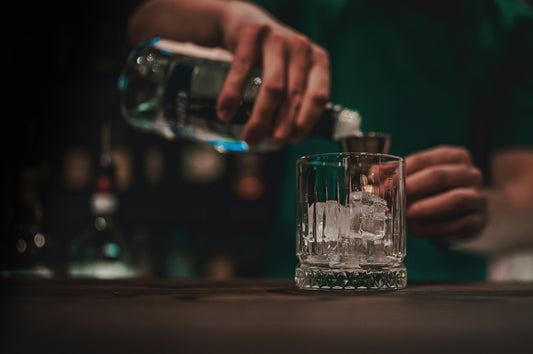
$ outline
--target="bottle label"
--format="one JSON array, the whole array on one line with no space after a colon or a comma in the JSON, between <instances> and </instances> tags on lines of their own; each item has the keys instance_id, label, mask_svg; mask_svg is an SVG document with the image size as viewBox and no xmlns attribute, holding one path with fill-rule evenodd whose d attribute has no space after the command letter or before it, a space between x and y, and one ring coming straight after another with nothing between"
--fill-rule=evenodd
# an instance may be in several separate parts
<instances>
[{"instance_id":1,"label":"bottle label","mask_svg":"<svg viewBox=\"0 0 533 354\"><path fill-rule=\"evenodd\" d=\"M219 119L216 112L216 100L222 86L225 76L216 75L215 66L201 68L186 61L181 61L175 65L168 79L164 94L164 108L165 118L171 122L171 127L176 128L174 133L182 137L193 137L197 140L205 140L209 141L222 138L233 140L239 140L244 126L249 117L253 102L246 101L242 102L237 112L230 123L224 122ZM227 71L229 65L223 70Z\"/></svg>"},{"instance_id":2,"label":"bottle label","mask_svg":"<svg viewBox=\"0 0 533 354\"><path fill-rule=\"evenodd\" d=\"M194 137L196 139L212 139L222 135L234 139L239 136L242 129L242 124L229 124L219 120L216 113L216 98L202 96L200 91L195 93L195 85L198 85L198 71L196 67L185 63L178 63L174 68L168 80L164 95L164 103L165 117L171 122L171 126L176 128L175 133L183 137Z\"/></svg>"},{"instance_id":3,"label":"bottle label","mask_svg":"<svg viewBox=\"0 0 533 354\"><path fill-rule=\"evenodd\" d=\"M187 111L189 102L189 96L194 67L191 66L178 64L175 67L168 80L166 89L164 95L164 108L166 117L172 119L176 119L176 123L182 126L186 126L190 123L187 116Z\"/></svg>"}]
</instances>

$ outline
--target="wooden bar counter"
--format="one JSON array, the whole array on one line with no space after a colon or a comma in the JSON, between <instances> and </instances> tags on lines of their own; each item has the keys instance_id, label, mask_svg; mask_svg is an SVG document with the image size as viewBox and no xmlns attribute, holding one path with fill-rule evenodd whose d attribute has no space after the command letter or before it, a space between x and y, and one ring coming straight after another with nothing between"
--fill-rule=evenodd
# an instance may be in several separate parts
<instances>
[{"instance_id":1,"label":"wooden bar counter","mask_svg":"<svg viewBox=\"0 0 533 354\"><path fill-rule=\"evenodd\" d=\"M195 279L76 280L71 279L2 279L2 328L1 353L340 353L533 353L533 283L409 283L406 289L393 292L301 292L295 288L291 279L239 279L223 282Z\"/></svg>"}]
</instances>

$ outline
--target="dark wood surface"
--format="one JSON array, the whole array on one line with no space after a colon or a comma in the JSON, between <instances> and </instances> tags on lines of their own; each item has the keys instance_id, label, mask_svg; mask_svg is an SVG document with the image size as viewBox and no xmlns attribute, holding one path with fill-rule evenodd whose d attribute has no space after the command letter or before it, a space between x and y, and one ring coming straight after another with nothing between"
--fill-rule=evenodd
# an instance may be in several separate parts
<instances>
[{"instance_id":1,"label":"dark wood surface","mask_svg":"<svg viewBox=\"0 0 533 354\"><path fill-rule=\"evenodd\" d=\"M143 279L112 281L53 279L2 280L2 337L0 353L281 353L496 353L531 353L533 346L533 283L409 283L407 288L401 291L376 293L298 292L290 279L241 279L224 282L184 279Z\"/></svg>"}]
</instances>

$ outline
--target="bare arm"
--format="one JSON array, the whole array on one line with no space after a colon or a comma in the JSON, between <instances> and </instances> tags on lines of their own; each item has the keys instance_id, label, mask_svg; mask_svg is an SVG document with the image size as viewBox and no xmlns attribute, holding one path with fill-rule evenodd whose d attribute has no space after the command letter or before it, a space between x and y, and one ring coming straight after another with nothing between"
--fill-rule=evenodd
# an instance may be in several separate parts
<instances>
[{"instance_id":1,"label":"bare arm","mask_svg":"<svg viewBox=\"0 0 533 354\"><path fill-rule=\"evenodd\" d=\"M133 45L137 45L146 40L156 37L161 37L173 39L179 41L189 41L206 46L222 46L222 37L221 20L222 14L226 5L224 1L208 0L195 0L191 1L183 0L150 0L140 5L130 18L127 29L129 41Z\"/></svg>"}]
</instances>

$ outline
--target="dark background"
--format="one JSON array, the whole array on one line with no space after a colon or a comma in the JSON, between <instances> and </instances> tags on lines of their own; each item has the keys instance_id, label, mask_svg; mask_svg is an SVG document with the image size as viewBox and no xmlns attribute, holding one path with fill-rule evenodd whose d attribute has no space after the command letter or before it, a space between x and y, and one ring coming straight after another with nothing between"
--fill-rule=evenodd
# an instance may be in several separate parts
<instances>
[{"instance_id":1,"label":"dark background","mask_svg":"<svg viewBox=\"0 0 533 354\"><path fill-rule=\"evenodd\" d=\"M249 161L234 155L220 155L216 158L225 168L222 176L205 183L197 183L184 177L183 163L188 151L202 149L189 142L166 141L157 136L137 131L127 125L120 114L117 81L131 47L127 43L125 29L128 17L140 1L117 1L99 0L83 2L33 2L13 5L4 14L5 39L2 53L4 74L3 147L4 155L3 190L2 257L3 269L23 266L32 262L28 255L22 255L13 247L28 225L38 224L49 241L41 255L57 274L64 274L69 261L69 241L91 222L89 203L99 169L102 124L111 126L111 148L120 148L130 159L129 184L116 191L120 202L117 219L143 264L142 274L154 276L209 276L209 263L214 259L223 259L232 274L243 276L261 275L264 271L266 242L273 215L277 188L277 155L255 156ZM68 180L66 157L74 154L90 167L85 184L74 186ZM236 187L243 170L250 170L250 163L252 172L260 181L262 188L256 196L241 195ZM147 151L155 151L163 162L161 178L155 182L148 180ZM6 23L12 15L14 20Z\"/></svg>"}]
</instances>

